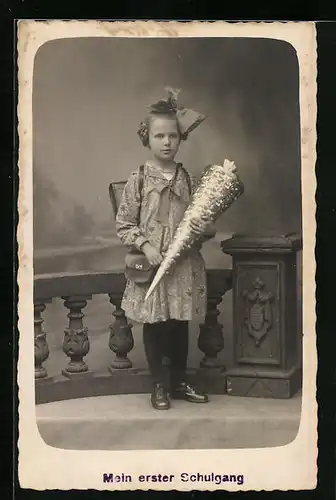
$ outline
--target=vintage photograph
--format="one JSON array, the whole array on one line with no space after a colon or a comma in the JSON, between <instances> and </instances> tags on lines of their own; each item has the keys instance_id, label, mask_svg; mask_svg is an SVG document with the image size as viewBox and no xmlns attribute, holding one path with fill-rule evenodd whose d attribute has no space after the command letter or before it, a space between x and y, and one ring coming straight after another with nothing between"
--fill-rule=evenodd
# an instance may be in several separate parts
<instances>
[{"instance_id":1,"label":"vintage photograph","mask_svg":"<svg viewBox=\"0 0 336 500\"><path fill-rule=\"evenodd\" d=\"M316 123L302 123L302 71L295 46L280 38L260 35L248 37L248 22L238 36L192 36L142 36L84 35L50 37L32 55L31 94L31 264L31 291L23 307L33 310L33 321L24 334L32 344L31 372L24 379L31 381L37 437L54 453L169 451L211 452L285 450L297 437L304 417L303 390L308 359L304 364L305 287L314 289L316 283L304 281L305 226L303 198L304 182L314 174L314 159L303 169L303 131ZM100 474L101 489L128 488L179 489L177 482L187 489L247 489L244 469L238 462L219 473L213 468L137 469L137 474L107 460ZM308 430L314 436L316 423L313 416ZM314 400L315 385L308 388ZM305 213L315 216L311 206Z\"/></svg>"}]
</instances>

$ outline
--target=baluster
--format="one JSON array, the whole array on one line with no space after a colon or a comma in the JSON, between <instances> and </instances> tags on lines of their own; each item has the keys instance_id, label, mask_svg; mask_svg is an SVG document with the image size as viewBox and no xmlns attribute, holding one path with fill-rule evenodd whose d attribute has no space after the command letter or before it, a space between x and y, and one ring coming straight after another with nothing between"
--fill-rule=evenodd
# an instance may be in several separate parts
<instances>
[{"instance_id":1,"label":"baluster","mask_svg":"<svg viewBox=\"0 0 336 500\"><path fill-rule=\"evenodd\" d=\"M112 360L108 371L112 372L116 369L126 369L132 367L132 362L127 356L134 346L134 341L131 327L128 323L124 311L121 307L122 298L120 294L117 295L110 293L109 296L110 303L116 307L112 314L115 318L114 324L110 325L110 332L109 347L115 354L115 359Z\"/></svg>"},{"instance_id":2,"label":"baluster","mask_svg":"<svg viewBox=\"0 0 336 500\"><path fill-rule=\"evenodd\" d=\"M69 297L62 297L65 307L71 311L66 315L69 319L69 327L64 330L63 349L64 353L70 358L68 365L62 372L63 375L69 378L80 375L87 375L91 374L86 363L83 359L88 353L90 348L90 344L88 336L88 328L83 326L83 321L84 313L81 311L86 307L87 302L92 296L73 296Z\"/></svg>"},{"instance_id":3,"label":"baluster","mask_svg":"<svg viewBox=\"0 0 336 500\"><path fill-rule=\"evenodd\" d=\"M48 374L46 368L42 365L49 358L49 350L46 333L44 331L42 326L44 321L41 315L46 308L46 303L50 303L52 299L43 299L38 301L34 303L34 347L35 369L35 379L38 380L47 378Z\"/></svg>"},{"instance_id":4,"label":"baluster","mask_svg":"<svg viewBox=\"0 0 336 500\"><path fill-rule=\"evenodd\" d=\"M219 312L218 307L222 300L222 295L208 295L207 304L207 311L204 323L200 325L200 333L198 339L198 347L204 354L204 356L200 363L200 367L209 369L218 368L221 366L217 357L220 351L222 351L224 347L224 340L222 331L223 327L218 321Z\"/></svg>"}]
</instances>

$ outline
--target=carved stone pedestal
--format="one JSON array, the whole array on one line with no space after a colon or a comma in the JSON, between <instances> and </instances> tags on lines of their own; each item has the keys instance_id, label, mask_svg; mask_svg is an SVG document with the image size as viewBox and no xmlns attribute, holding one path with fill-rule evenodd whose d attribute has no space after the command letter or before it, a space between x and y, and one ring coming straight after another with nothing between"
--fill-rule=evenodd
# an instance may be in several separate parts
<instances>
[{"instance_id":1,"label":"carved stone pedestal","mask_svg":"<svg viewBox=\"0 0 336 500\"><path fill-rule=\"evenodd\" d=\"M233 299L234 365L227 373L227 391L230 395L254 397L289 398L301 387L301 367L299 351L301 332L298 331L298 307L296 254L302 247L301 235L291 234L283 236L257 236L237 235L221 244L223 251L233 256Z\"/></svg>"}]
</instances>

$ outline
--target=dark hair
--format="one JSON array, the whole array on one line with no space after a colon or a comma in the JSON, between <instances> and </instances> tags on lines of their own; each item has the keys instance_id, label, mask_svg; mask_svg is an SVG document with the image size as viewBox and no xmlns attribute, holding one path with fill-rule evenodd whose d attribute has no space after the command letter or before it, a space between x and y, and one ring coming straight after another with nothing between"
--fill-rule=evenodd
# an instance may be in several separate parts
<instances>
[{"instance_id":1,"label":"dark hair","mask_svg":"<svg viewBox=\"0 0 336 500\"><path fill-rule=\"evenodd\" d=\"M187 140L188 134L186 133L181 133L177 119L176 118L176 113L172 112L155 113L151 112L144 121L141 122L137 132L140 139L144 147L148 147L149 145L149 136L150 118L153 117L157 117L162 116L160 117L175 118L176 120L176 121L181 140Z\"/></svg>"}]
</instances>

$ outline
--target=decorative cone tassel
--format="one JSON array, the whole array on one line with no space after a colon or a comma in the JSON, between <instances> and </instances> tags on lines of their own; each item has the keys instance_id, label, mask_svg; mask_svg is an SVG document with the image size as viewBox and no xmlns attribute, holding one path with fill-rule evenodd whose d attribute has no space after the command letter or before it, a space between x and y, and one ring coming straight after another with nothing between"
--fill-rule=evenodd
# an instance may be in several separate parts
<instances>
[{"instance_id":1,"label":"decorative cone tassel","mask_svg":"<svg viewBox=\"0 0 336 500\"><path fill-rule=\"evenodd\" d=\"M232 204L236 200L243 194L244 190L243 184L236 174L236 168L233 161L225 160L223 165L209 165L203 172L194 192L190 203L180 223L175 232L173 239L155 276L150 286L146 295L145 300L150 296L161 280L185 250L190 249L200 236L193 231L191 225L191 221L204 221L210 223L215 222L217 218L227 210Z\"/></svg>"}]
</instances>

